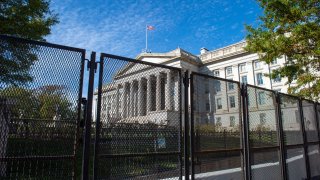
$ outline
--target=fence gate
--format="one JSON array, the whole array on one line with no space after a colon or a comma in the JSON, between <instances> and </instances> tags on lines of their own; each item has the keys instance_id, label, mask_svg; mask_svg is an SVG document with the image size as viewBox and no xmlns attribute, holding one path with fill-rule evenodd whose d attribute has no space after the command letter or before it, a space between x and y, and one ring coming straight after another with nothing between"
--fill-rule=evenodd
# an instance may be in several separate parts
<instances>
[{"instance_id":1,"label":"fence gate","mask_svg":"<svg viewBox=\"0 0 320 180\"><path fill-rule=\"evenodd\" d=\"M181 118L182 120L181 97L181 69L120 57L106 54L101 54L100 62L98 90L94 92L98 102L97 111L95 151L94 168L94 179L129 179L133 178L148 179L181 178L182 174L182 133Z\"/></svg>"},{"instance_id":2,"label":"fence gate","mask_svg":"<svg viewBox=\"0 0 320 180\"><path fill-rule=\"evenodd\" d=\"M182 72L182 69L108 54L100 54L100 60L96 60L96 53L92 52L87 67L85 88L86 92L82 92L84 77L85 50L53 44L0 35L0 179L101 179L221 179L225 180L238 179L320 179L320 133L319 129L320 105L314 102L262 88L212 76L188 71ZM80 132L81 116L85 119L84 135ZM79 137L84 137L81 145ZM81 104L85 105L83 114Z\"/></svg>"},{"instance_id":3,"label":"fence gate","mask_svg":"<svg viewBox=\"0 0 320 180\"><path fill-rule=\"evenodd\" d=\"M197 73L192 73L190 78L191 84L191 135L190 139L191 145L191 173L192 179L244 179L248 180L253 179L319 179L320 175L319 132L319 114L320 110L319 105L314 102L255 86L243 84L240 86L239 82L234 81Z\"/></svg>"},{"instance_id":4,"label":"fence gate","mask_svg":"<svg viewBox=\"0 0 320 180\"><path fill-rule=\"evenodd\" d=\"M243 151L242 144L243 138L241 129L242 125L242 110L240 84L237 82L196 73L192 73L190 78L191 82L191 141L192 152L191 155L192 177L198 179L243 179Z\"/></svg>"},{"instance_id":5,"label":"fence gate","mask_svg":"<svg viewBox=\"0 0 320 180\"><path fill-rule=\"evenodd\" d=\"M1 64L0 73L0 179L32 179L36 178L47 179L56 179L75 178L78 125L80 118L83 73L85 53L86 50L67 47L58 45L15 38L0 35L0 60Z\"/></svg>"}]
</instances>

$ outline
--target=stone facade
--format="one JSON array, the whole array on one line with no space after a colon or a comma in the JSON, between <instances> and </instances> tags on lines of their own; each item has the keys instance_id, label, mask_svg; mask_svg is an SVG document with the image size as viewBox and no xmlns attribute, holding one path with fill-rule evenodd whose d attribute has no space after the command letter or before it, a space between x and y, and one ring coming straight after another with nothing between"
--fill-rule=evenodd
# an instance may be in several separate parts
<instances>
[{"instance_id":1,"label":"stone facade","mask_svg":"<svg viewBox=\"0 0 320 180\"><path fill-rule=\"evenodd\" d=\"M163 124L170 122L169 117L173 118L178 115L180 109L178 97L179 87L179 80L178 73L171 72L167 69L151 68L143 68L139 64L135 64L128 67L124 67L117 73L112 82L103 86L102 103L102 110L101 114L102 118L111 122L151 122ZM271 79L265 75L284 65L286 58L284 57L274 60L270 65L259 61L258 54L251 54L245 51L246 42L244 41L226 47L211 51L206 50L205 48L201 49L201 54L197 56L179 48L167 53L141 53L136 57L137 61L142 61L155 63L180 68L184 71L187 70L197 72L252 85L267 89L286 93L288 88L285 78L281 78ZM195 120L202 124L218 124L226 129L233 129L239 125L241 118L241 113L239 108L240 98L240 93L238 84L221 81L204 80L197 85L195 93L201 94L195 103L196 112L195 115ZM267 91L252 89L249 88L250 118L254 122L250 128L254 129L260 125L262 125L270 129L276 129L274 99ZM292 130L300 130L298 109L296 105L289 106L283 112L284 118L287 118L289 125ZM313 124L309 127L316 128ZM183 96L184 91L181 91L181 95Z\"/></svg>"}]
</instances>

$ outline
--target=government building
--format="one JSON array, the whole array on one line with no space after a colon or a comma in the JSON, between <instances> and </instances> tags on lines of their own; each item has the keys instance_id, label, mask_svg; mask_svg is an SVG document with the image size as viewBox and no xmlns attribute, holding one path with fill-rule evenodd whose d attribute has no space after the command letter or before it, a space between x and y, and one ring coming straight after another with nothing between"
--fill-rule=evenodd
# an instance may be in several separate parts
<instances>
[{"instance_id":1,"label":"government building","mask_svg":"<svg viewBox=\"0 0 320 180\"><path fill-rule=\"evenodd\" d=\"M176 119L179 118L180 108L179 103L183 104L184 90L181 91L182 100L180 101L178 95L181 87L179 75L174 70L155 68L137 63L129 63L117 71L113 76L112 81L103 85L102 90L102 102L101 121L111 124L114 123L153 123L166 125L175 124ZM286 61L286 57L279 58L269 64L259 61L259 56L245 51L246 42L243 41L218 49L210 51L205 48L200 49L200 55L194 55L180 48L174 50L166 53L141 53L136 58L137 61L145 61L180 68L184 71L186 70L248 84L275 91L286 93L288 88L287 79L278 77L274 79L268 78L267 74L284 65ZM240 88L237 83L228 82L200 76L195 79L195 91L194 112L196 124L208 124L231 131L239 129L239 121L241 114L239 106L240 102ZM263 127L272 130L276 130L275 101L271 93L266 91L248 87L249 101L249 118L251 121L250 129L254 130L259 127ZM290 101L283 105L283 110L282 115L285 120L284 126L285 130L300 130L300 122L298 104ZM308 128L314 129L315 125L311 123ZM305 108L307 119L308 117L308 108ZM313 117L309 117L311 122Z\"/></svg>"}]
</instances>

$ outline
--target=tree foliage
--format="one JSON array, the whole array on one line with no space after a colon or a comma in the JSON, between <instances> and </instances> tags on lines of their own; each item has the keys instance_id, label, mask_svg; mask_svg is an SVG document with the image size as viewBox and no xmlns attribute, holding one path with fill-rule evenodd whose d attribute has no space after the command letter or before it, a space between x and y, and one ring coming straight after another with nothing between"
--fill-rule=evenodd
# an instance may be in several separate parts
<instances>
[{"instance_id":1,"label":"tree foliage","mask_svg":"<svg viewBox=\"0 0 320 180\"><path fill-rule=\"evenodd\" d=\"M44 36L50 34L50 30L51 26L52 26L58 22L57 15L55 14L49 9L50 1L46 0L2 0L0 3L0 22L1 26L0 30L0 34L7 34L34 40L44 40Z\"/></svg>"},{"instance_id":2,"label":"tree foliage","mask_svg":"<svg viewBox=\"0 0 320 180\"><path fill-rule=\"evenodd\" d=\"M36 40L44 41L44 36L50 34L50 28L58 22L57 15L50 11L49 6L50 2L47 0L2 0L0 3L0 34L13 35L13 36ZM20 85L32 81L32 77L29 72L30 68L37 59L37 57L34 53L36 49L35 46L29 45L24 45L14 42L9 42L2 40L0 42L0 62L1 66L0 73L0 82L3 83L13 85Z\"/></svg>"},{"instance_id":3,"label":"tree foliage","mask_svg":"<svg viewBox=\"0 0 320 180\"><path fill-rule=\"evenodd\" d=\"M23 118L46 119L52 120L55 118L63 120L70 119L74 119L76 116L76 109L68 99L66 96L65 89L64 87L56 85L50 85L44 86L36 89L27 89L20 87L16 87L12 86L4 89L0 91L0 97L4 97L14 105L10 108L12 116L18 118Z\"/></svg>"},{"instance_id":4,"label":"tree foliage","mask_svg":"<svg viewBox=\"0 0 320 180\"><path fill-rule=\"evenodd\" d=\"M264 9L263 16L260 17L261 23L256 27L250 26L246 26L248 33L247 38L247 45L246 50L253 53L258 53L261 60L267 63L271 63L274 59L284 57L286 61L284 66L274 71L270 74L271 78L275 78L278 76L287 78L287 84L289 84L288 92L291 94L295 94L309 99L318 100L320 99L320 73L319 75L320 67L320 4L319 0L258 0L260 6Z\"/></svg>"}]
</instances>

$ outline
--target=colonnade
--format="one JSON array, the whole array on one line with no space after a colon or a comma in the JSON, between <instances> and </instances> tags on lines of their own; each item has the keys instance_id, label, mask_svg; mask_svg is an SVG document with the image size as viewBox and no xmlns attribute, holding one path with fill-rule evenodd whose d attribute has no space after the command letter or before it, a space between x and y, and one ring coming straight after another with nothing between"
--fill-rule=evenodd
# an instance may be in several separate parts
<instances>
[{"instance_id":1,"label":"colonnade","mask_svg":"<svg viewBox=\"0 0 320 180\"><path fill-rule=\"evenodd\" d=\"M158 72L154 74L149 75L132 79L128 81L116 84L115 91L115 96L110 109L113 115L117 118L127 118L139 116L144 116L148 114L153 111L169 110L174 110L174 91L176 91L175 86L174 77L174 73L171 71L167 71L165 72Z\"/></svg>"}]
</instances>

